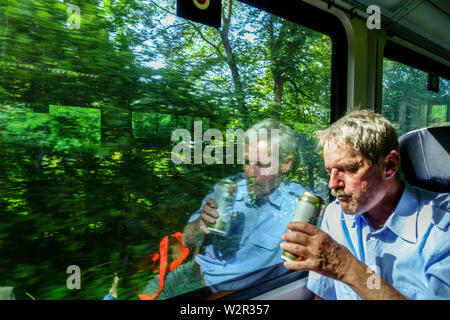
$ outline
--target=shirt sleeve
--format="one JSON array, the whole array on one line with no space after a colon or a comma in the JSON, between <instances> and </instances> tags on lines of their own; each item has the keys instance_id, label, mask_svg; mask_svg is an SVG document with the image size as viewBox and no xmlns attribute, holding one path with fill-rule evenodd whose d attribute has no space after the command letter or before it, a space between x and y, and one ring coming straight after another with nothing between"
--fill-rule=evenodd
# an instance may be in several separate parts
<instances>
[{"instance_id":1,"label":"shirt sleeve","mask_svg":"<svg viewBox=\"0 0 450 320\"><path fill-rule=\"evenodd\" d=\"M433 227L429 233L427 243L423 249L423 252L429 252L428 258L425 267L425 272L428 283L427 290L421 299L431 300L450 299L450 227L450 195L446 194L440 199L442 199L433 209Z\"/></svg>"},{"instance_id":2,"label":"shirt sleeve","mask_svg":"<svg viewBox=\"0 0 450 320\"><path fill-rule=\"evenodd\" d=\"M315 272L311 271L309 273L307 284L307 288L315 294L323 299L328 300L336 300L336 293L334 284L334 280L321 275Z\"/></svg>"},{"instance_id":3,"label":"shirt sleeve","mask_svg":"<svg viewBox=\"0 0 450 320\"><path fill-rule=\"evenodd\" d=\"M446 232L439 230L440 233L446 235L443 237L439 237L439 240L433 241L433 245L435 253L432 258L426 269L426 276L429 281L427 290L422 298L422 299L431 300L450 299L450 238Z\"/></svg>"},{"instance_id":4,"label":"shirt sleeve","mask_svg":"<svg viewBox=\"0 0 450 320\"><path fill-rule=\"evenodd\" d=\"M446 279L442 277L445 274L450 274L450 269L448 266L450 263L450 258L445 262L447 265L440 266L440 270L432 270L435 272L439 273L439 275L430 275L430 279L427 291L422 299L427 300L446 300L450 299L450 285L448 282L448 275Z\"/></svg>"}]
</instances>

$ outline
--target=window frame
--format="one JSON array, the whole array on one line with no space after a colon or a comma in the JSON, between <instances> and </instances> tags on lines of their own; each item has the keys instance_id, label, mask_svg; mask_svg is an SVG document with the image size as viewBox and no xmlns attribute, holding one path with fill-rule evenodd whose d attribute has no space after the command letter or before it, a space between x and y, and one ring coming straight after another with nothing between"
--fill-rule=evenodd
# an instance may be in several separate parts
<instances>
[{"instance_id":1,"label":"window frame","mask_svg":"<svg viewBox=\"0 0 450 320\"><path fill-rule=\"evenodd\" d=\"M348 41L346 32L344 26L338 17L327 11L322 10L312 5L306 3L289 0L237 0L240 2L278 16L278 17L289 20L292 22L329 36L332 42L331 81L330 106L330 124L336 121L344 115L347 111L347 78L348 56Z\"/></svg>"},{"instance_id":2,"label":"window frame","mask_svg":"<svg viewBox=\"0 0 450 320\"><path fill-rule=\"evenodd\" d=\"M347 110L347 91L348 41L345 29L339 18L329 12L325 11L303 2L296 2L289 0L239 0L240 2L262 10L324 34L330 37L332 43L331 70L330 105L330 123L334 122L345 114ZM308 276L308 271L290 271L283 275L241 290L223 298L224 299L242 300L257 296Z\"/></svg>"},{"instance_id":3,"label":"window frame","mask_svg":"<svg viewBox=\"0 0 450 320\"><path fill-rule=\"evenodd\" d=\"M296 2L288 0L280 0L276 1L268 0L238 0L241 2L288 20L303 26L322 33L330 37L332 44L331 79L330 110L330 124L336 121L344 115L347 111L347 81L348 51L348 41L345 29L338 17L328 12L303 2ZM226 296L219 298L219 300L247 300L261 295L298 280L308 277L308 271L291 271L283 275L241 290Z\"/></svg>"},{"instance_id":4,"label":"window frame","mask_svg":"<svg viewBox=\"0 0 450 320\"><path fill-rule=\"evenodd\" d=\"M450 81L450 65L446 65L436 60L397 43L392 40L388 40L385 45L382 63L384 63L384 58L386 58L426 73L433 73L442 78ZM383 92L381 92L381 103L376 108L376 113L382 114L383 108ZM383 81L384 75L384 71L380 80ZM382 86L380 90L384 90Z\"/></svg>"},{"instance_id":5,"label":"window frame","mask_svg":"<svg viewBox=\"0 0 450 320\"><path fill-rule=\"evenodd\" d=\"M436 74L440 77L450 80L450 66L437 61L431 58L399 44L391 40L388 40L385 46L384 50L384 54L383 58L387 58L406 65L420 70L426 72L431 72Z\"/></svg>"},{"instance_id":6,"label":"window frame","mask_svg":"<svg viewBox=\"0 0 450 320\"><path fill-rule=\"evenodd\" d=\"M294 2L290 0L280 0L276 1L270 0L239 0L240 2L275 15L281 18L289 20L300 25L329 36L332 42L331 79L330 106L330 124L336 121L347 112L347 84L348 48L348 40L344 26L338 17L329 12L320 9L304 2ZM308 271L296 271L292 270L284 274L241 290L218 297L217 300L248 300L289 284L308 277ZM189 293L173 297L167 300L177 300L192 299L192 295Z\"/></svg>"}]
</instances>

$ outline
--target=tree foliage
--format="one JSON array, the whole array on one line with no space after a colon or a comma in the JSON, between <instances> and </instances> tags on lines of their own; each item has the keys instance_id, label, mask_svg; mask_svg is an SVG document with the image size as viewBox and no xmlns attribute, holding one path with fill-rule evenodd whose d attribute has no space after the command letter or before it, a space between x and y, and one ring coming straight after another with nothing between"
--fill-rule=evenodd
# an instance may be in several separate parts
<instances>
[{"instance_id":1,"label":"tree foliage","mask_svg":"<svg viewBox=\"0 0 450 320\"><path fill-rule=\"evenodd\" d=\"M433 125L441 125L450 122L450 96L448 80L440 79L440 91L436 93L427 90L428 74L421 70L387 59L385 59L383 67L383 115L392 122L398 124L397 131L398 135L420 128Z\"/></svg>"}]
</instances>

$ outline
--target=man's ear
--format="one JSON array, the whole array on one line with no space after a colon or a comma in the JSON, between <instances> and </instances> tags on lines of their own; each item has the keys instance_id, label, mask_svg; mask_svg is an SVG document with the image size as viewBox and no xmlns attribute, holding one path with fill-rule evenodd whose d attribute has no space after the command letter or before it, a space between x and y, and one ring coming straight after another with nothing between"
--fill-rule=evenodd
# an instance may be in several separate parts
<instances>
[{"instance_id":1,"label":"man's ear","mask_svg":"<svg viewBox=\"0 0 450 320\"><path fill-rule=\"evenodd\" d=\"M293 165L293 155L288 155L284 160L284 161L281 167L281 173L286 173L290 171Z\"/></svg>"},{"instance_id":2,"label":"man's ear","mask_svg":"<svg viewBox=\"0 0 450 320\"><path fill-rule=\"evenodd\" d=\"M396 150L392 150L385 156L384 161L384 170L385 178L388 179L395 177L400 168L401 159L400 156L399 152Z\"/></svg>"}]
</instances>

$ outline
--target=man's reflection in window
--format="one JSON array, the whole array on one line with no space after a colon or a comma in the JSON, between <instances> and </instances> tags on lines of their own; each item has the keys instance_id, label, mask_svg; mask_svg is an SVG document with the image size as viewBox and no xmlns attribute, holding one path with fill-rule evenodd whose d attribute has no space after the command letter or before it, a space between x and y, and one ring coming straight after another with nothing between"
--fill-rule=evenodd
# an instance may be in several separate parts
<instances>
[{"instance_id":1,"label":"man's reflection in window","mask_svg":"<svg viewBox=\"0 0 450 320\"><path fill-rule=\"evenodd\" d=\"M217 203L214 199L214 190L204 198L200 209L191 216L183 232L183 242L186 247L193 248L198 247L199 251L192 260L183 264L166 276L164 289L157 299L165 299L204 287L208 289L194 291L189 298L207 298L216 292L242 289L263 279L267 280L268 272L256 272L260 270L270 270L271 266L280 265L282 252L280 248L281 236L287 231L286 226L292 219L298 198L306 189L298 184L290 181L286 176L296 168L299 161L300 154L295 132L291 128L273 119L266 119L256 124L246 132L245 162L242 174L226 178L237 183L237 191L234 206L234 215L227 233L223 235L214 234L207 228L207 223L215 223L218 216ZM158 291L159 280L156 276L148 284L142 294L151 294ZM266 170L273 164L266 161L260 155L265 155L278 164L276 170ZM279 146L277 159L272 159L273 144ZM273 128L279 131L275 135L271 134Z\"/></svg>"}]
</instances>

